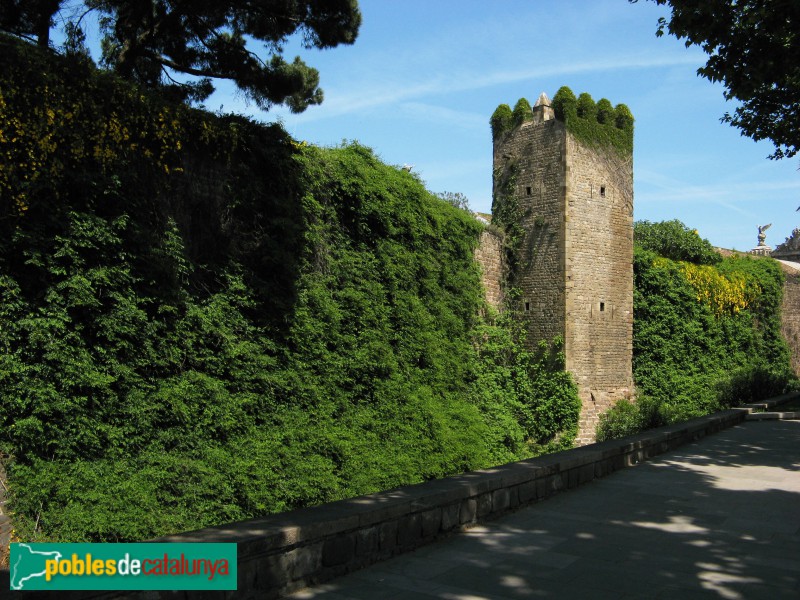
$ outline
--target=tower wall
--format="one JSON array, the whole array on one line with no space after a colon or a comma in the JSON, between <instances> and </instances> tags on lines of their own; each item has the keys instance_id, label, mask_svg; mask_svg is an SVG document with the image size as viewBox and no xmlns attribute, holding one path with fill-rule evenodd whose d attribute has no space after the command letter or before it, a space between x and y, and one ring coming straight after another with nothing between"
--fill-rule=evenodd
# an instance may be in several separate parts
<instances>
[{"instance_id":1,"label":"tower wall","mask_svg":"<svg viewBox=\"0 0 800 600\"><path fill-rule=\"evenodd\" d=\"M623 158L611 148L598 150L581 143L553 116L550 107L536 105L532 120L497 138L494 146L495 202L516 203L515 217L521 225L521 241L513 284L521 292L516 311L527 324L529 345L559 336L563 337L566 366L577 382L582 405L578 441L581 445L594 442L599 416L611 407L615 401L632 394L633 254L633 174L631 157Z\"/></svg>"},{"instance_id":2,"label":"tower wall","mask_svg":"<svg viewBox=\"0 0 800 600\"><path fill-rule=\"evenodd\" d=\"M618 398L630 396L632 389L633 263L633 209L632 162L611 151L589 149L567 133L566 172L566 192L567 202L565 243L566 265L566 314L565 345L566 367L576 378L582 405L578 443L585 444L595 441L595 432L600 414L608 410Z\"/></svg>"},{"instance_id":3,"label":"tower wall","mask_svg":"<svg viewBox=\"0 0 800 600\"><path fill-rule=\"evenodd\" d=\"M517 312L527 324L529 344L535 345L540 340L550 340L565 333L565 283L564 224L566 207L565 194L565 130L563 124L552 118L543 122L525 123L503 140L495 144L494 153L495 185L504 185L511 179L510 191L518 205L517 215L522 228L522 236L514 285L521 293ZM495 199L501 194L500 190L495 190Z\"/></svg>"}]
</instances>

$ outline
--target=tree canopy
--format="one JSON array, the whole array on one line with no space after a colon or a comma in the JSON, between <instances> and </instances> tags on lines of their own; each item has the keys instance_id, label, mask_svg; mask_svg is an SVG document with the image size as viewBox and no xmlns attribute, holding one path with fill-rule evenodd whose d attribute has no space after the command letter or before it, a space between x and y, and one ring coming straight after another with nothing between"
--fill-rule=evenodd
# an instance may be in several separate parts
<instances>
[{"instance_id":1,"label":"tree canopy","mask_svg":"<svg viewBox=\"0 0 800 600\"><path fill-rule=\"evenodd\" d=\"M302 34L304 47L324 49L354 42L362 20L357 0L236 0L225 2L210 0L83 0L84 12L70 8L71 16L65 16L67 34L73 38L82 36L80 25L87 12L97 11L102 32L102 64L126 78L150 87L158 88L184 99L202 101L214 91L212 79L229 79L264 111L276 104L286 104L294 112L303 112L309 105L322 103L323 93L319 86L319 72L297 57L290 63L283 58L283 45L292 34ZM63 0L0 0L0 28L16 35L36 39L40 45L47 45L54 18L67 3ZM252 48L254 42L263 42L265 53Z\"/></svg>"},{"instance_id":2,"label":"tree canopy","mask_svg":"<svg viewBox=\"0 0 800 600\"><path fill-rule=\"evenodd\" d=\"M659 19L656 35L661 36L666 31L680 39L685 39L686 46L698 45L710 56L706 64L697 73L713 82L723 82L726 100L739 100L740 104L732 113L726 113L721 120L739 128L743 134L756 140L769 139L776 147L770 158L792 157L799 151L800 133L800 3L795 0L707 0L700 2L693 0L650 0L659 5L668 5L672 10L671 17Z\"/></svg>"}]
</instances>

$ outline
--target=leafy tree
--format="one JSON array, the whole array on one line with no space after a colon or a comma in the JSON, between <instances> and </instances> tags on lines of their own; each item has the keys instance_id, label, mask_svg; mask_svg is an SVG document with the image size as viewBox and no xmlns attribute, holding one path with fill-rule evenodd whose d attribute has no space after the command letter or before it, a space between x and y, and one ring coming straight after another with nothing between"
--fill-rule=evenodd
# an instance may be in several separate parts
<instances>
[{"instance_id":1,"label":"leafy tree","mask_svg":"<svg viewBox=\"0 0 800 600\"><path fill-rule=\"evenodd\" d=\"M722 257L706 239L701 238L696 230L692 230L678 220L655 222L644 220L634 223L634 242L637 247L655 252L661 256L676 261L683 261L707 265L717 264L722 261Z\"/></svg>"},{"instance_id":2,"label":"leafy tree","mask_svg":"<svg viewBox=\"0 0 800 600\"><path fill-rule=\"evenodd\" d=\"M49 32L52 26L52 20L62 4L61 0L0 0L0 30L7 31L21 37L32 37L36 39L38 44L45 47L49 46Z\"/></svg>"},{"instance_id":3,"label":"leafy tree","mask_svg":"<svg viewBox=\"0 0 800 600\"><path fill-rule=\"evenodd\" d=\"M739 128L743 134L756 140L770 139L776 150L769 158L793 157L800 149L800 112L796 111L800 100L800 3L793 0L709 0L702 2L690 0L651 0L660 5L667 5L673 10L669 19L660 17L656 36L662 36L665 30L679 39L685 39L686 46L698 45L710 56L705 66L698 69L698 74L714 82L722 82L726 89L724 98L741 102L732 114L726 113L721 120Z\"/></svg>"},{"instance_id":4,"label":"leafy tree","mask_svg":"<svg viewBox=\"0 0 800 600\"><path fill-rule=\"evenodd\" d=\"M290 63L282 58L283 45L291 34L302 33L305 47L322 49L353 43L358 33L361 17L357 0L277 0L216 2L212 0L85 0L86 9L98 11L104 36L102 43L102 63L125 78L169 93L183 100L204 100L214 91L212 79L231 79L244 94L265 111L275 104L287 104L293 112L303 112L309 105L322 103L323 94L319 86L319 73L297 57ZM16 0L0 0L0 28L18 35L34 34L41 45L47 45L49 28L53 17L62 4L59 0L38 0L31 2ZM254 40L264 43L268 58L263 58L247 44ZM71 22L71 37L75 38L77 22Z\"/></svg>"},{"instance_id":5,"label":"leafy tree","mask_svg":"<svg viewBox=\"0 0 800 600\"><path fill-rule=\"evenodd\" d=\"M455 207L463 210L470 211L469 200L463 193L445 191L435 194L440 198Z\"/></svg>"}]
</instances>

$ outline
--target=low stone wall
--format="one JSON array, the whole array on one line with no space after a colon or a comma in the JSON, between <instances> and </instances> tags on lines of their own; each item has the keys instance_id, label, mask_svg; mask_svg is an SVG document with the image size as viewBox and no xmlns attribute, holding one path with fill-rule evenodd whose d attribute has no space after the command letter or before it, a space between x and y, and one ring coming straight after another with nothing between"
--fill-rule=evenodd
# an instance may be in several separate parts
<instances>
[{"instance_id":1,"label":"low stone wall","mask_svg":"<svg viewBox=\"0 0 800 600\"><path fill-rule=\"evenodd\" d=\"M158 542L232 542L238 544L238 590L234 592L205 592L202 597L249 599L275 598L308 585L322 582L445 537L481 521L489 520L617 471L744 421L749 409L733 409L690 421L645 432L634 436L595 444L489 469L314 507L162 538ZM135 597L132 593L118 594L111 592L62 592L58 598L106 598ZM140 598L184 598L189 592L141 592ZM0 580L4 590L8 590L7 572ZM30 592L23 597L29 599L42 595ZM22 597L22 593L12 593L11 597Z\"/></svg>"}]
</instances>

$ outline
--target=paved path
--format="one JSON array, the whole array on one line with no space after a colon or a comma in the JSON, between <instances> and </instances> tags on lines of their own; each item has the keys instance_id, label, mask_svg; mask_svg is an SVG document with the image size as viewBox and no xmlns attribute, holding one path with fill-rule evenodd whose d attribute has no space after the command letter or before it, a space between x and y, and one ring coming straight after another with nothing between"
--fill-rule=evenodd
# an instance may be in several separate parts
<instances>
[{"instance_id":1,"label":"paved path","mask_svg":"<svg viewBox=\"0 0 800 600\"><path fill-rule=\"evenodd\" d=\"M321 600L362 599L368 600L431 599L460 600L538 598L580 599L631 598L675 598L686 600L697 598L760 599L800 598L800 421L762 421L745 423L635 467L630 468L430 546L323 585L296 593L292 598Z\"/></svg>"}]
</instances>

